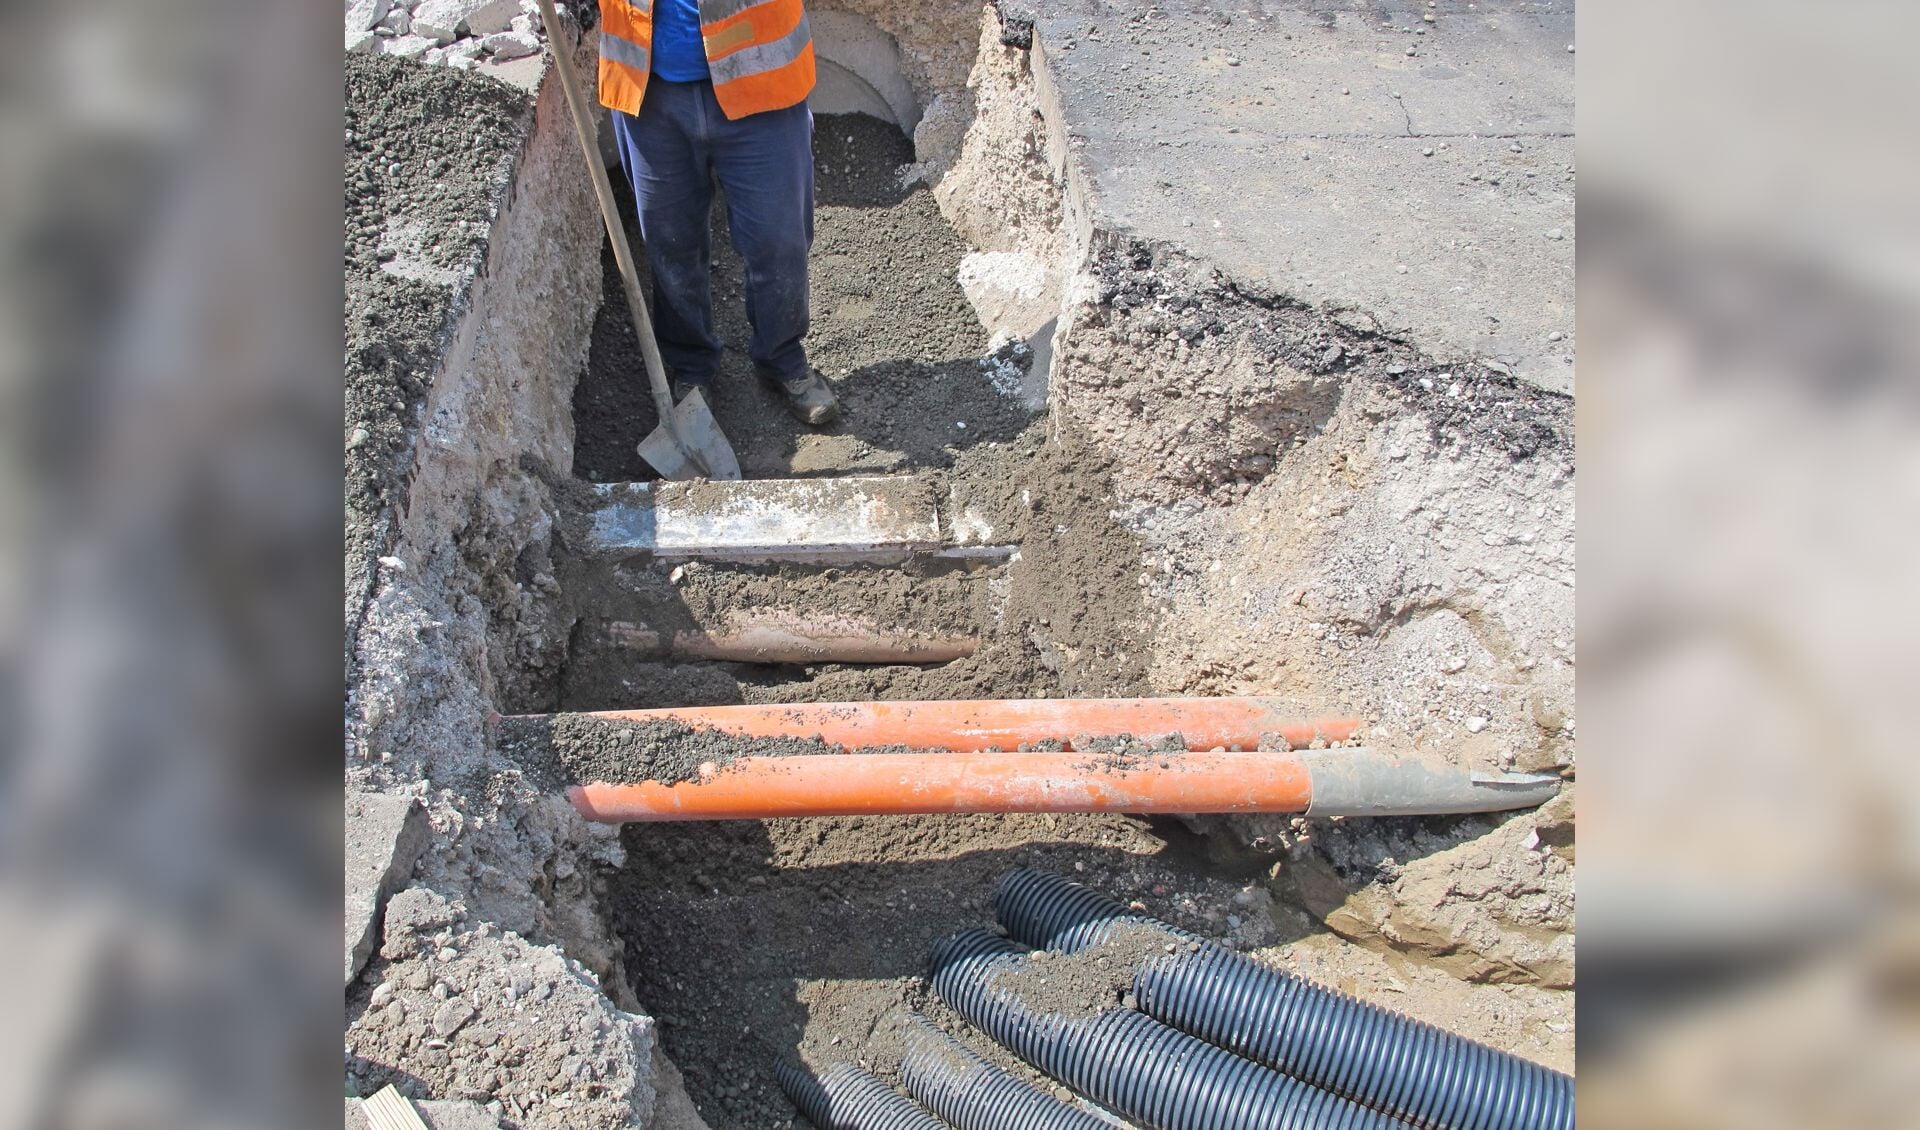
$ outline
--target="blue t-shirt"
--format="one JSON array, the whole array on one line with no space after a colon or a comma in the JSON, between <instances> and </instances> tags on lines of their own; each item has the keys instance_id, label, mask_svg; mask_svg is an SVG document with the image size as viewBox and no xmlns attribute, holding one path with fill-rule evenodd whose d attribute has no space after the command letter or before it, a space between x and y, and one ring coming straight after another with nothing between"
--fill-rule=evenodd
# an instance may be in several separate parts
<instances>
[{"instance_id":1,"label":"blue t-shirt","mask_svg":"<svg viewBox=\"0 0 1920 1130\"><path fill-rule=\"evenodd\" d=\"M708 79L709 71L701 31L697 0L654 0L651 72L664 80L675 82L686 82Z\"/></svg>"}]
</instances>

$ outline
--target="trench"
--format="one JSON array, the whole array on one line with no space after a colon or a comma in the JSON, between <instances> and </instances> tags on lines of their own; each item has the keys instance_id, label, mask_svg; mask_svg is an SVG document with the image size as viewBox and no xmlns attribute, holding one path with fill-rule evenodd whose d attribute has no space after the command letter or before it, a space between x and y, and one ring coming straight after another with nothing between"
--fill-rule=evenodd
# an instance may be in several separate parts
<instances>
[{"instance_id":1,"label":"trench","mask_svg":"<svg viewBox=\"0 0 1920 1130\"><path fill-rule=\"evenodd\" d=\"M560 678L554 708L580 710L776 701L1121 695L1146 691L1135 539L1112 521L1097 459L1047 440L1043 419L988 375L989 336L955 280L965 248L925 186L901 184L913 148L896 126L861 113L816 117L817 208L810 359L833 383L844 404L843 421L818 433L799 427L754 380L738 344L746 338L738 260L727 243L724 207L715 206L715 313L729 348L717 380L715 410L752 478L935 471L960 481L1021 482L1048 524L1021 521L1024 550L1012 565L830 568L629 563L604 578L589 604L601 610L635 606L634 619L670 620L676 592L697 584L705 601L749 603L796 591L821 606L863 606L902 621L935 614L945 626L981 632L981 650L963 659L930 665L772 665L632 659L583 628ZM1215 902L1240 889L1170 828L1120 816L930 816L631 826L622 834L629 864L609 879L609 903L636 998L661 1021L663 1043L706 1122L717 1130L786 1125L800 1118L773 1082L780 1059L830 1060L868 1045L876 1019L913 988L934 939L983 920L994 880L1015 865L1047 866L1121 889L1217 887ZM636 382L632 322L612 277L595 326L589 370L574 399L579 474L591 480L644 478L632 448L655 420ZM933 614L915 607L918 594L957 593Z\"/></svg>"},{"instance_id":2,"label":"trench","mask_svg":"<svg viewBox=\"0 0 1920 1130\"><path fill-rule=\"evenodd\" d=\"M741 703L919 698L1114 696L1149 692L1137 538L1114 521L1107 466L1091 447L1050 431L1032 399L1034 352L996 342L957 281L969 246L947 221L928 186L913 179L914 145L895 123L859 112L815 115L816 209L809 358L842 399L842 419L822 431L799 426L750 372L739 260L728 239L724 198L715 199L713 307L726 352L715 382L714 410L750 478L929 473L1013 530L1022 551L1011 564L941 562L830 568L641 561L567 569L570 604L585 611L545 708L563 711ZM607 878L607 905L635 999L659 1020L662 1043L713 1130L806 1124L776 1086L772 1068L783 1059L825 1064L873 1052L876 1022L916 989L933 941L986 920L993 882L1013 866L1043 866L1112 889L1167 892L1166 913L1213 931L1267 861L1223 858L1176 821L1104 815L875 817L628 826L622 836L628 863ZM606 638L601 619L671 626L689 603L748 605L777 599L866 610L880 620L979 633L975 654L940 664L890 665L676 662L634 655ZM574 392L575 476L590 482L644 481L651 473L633 449L657 421L643 386L634 331L608 248L587 370ZM1289 930L1277 917L1264 938L1279 941Z\"/></svg>"},{"instance_id":3,"label":"trench","mask_svg":"<svg viewBox=\"0 0 1920 1130\"><path fill-rule=\"evenodd\" d=\"M911 95L891 56L868 36L838 60L827 52L815 140L817 211L809 356L842 398L842 419L820 431L799 426L750 372L740 273L721 198L715 201L713 307L726 346L713 404L750 480L916 474L985 516L1020 552L1011 560L918 560L892 566L589 560L537 539L502 563L476 557L478 574L512 574L488 593L489 611L518 632L547 631L497 613L538 590L543 614L559 621L534 663L503 661L488 705L504 713L845 700L1116 696L1215 689L1204 683L1156 685L1153 623L1141 536L1123 523L1111 483L1123 471L1112 436L1083 437L1045 405L1050 332L1067 306L1056 288L1029 288L1023 305L986 312L961 285L978 230L959 232L915 165ZM1018 815L847 818L626 826L620 835L627 862L595 874L596 911L620 953L594 967L623 977L633 1002L660 1022L659 1037L704 1121L715 1130L806 1124L774 1084L773 1065L794 1058L818 1067L875 1056L888 1011L903 1003L935 1011L919 981L935 939L990 920L988 896L1001 873L1023 865L1059 872L1122 897L1138 896L1157 917L1250 950L1329 935L1278 879L1283 845L1255 848L1174 818ZM772 604L859 610L879 623L979 637L972 655L924 664L752 663L664 659L621 644L610 623L671 630L705 609ZM633 449L656 423L610 249L602 246L602 303L593 314L586 366L571 393L572 479L555 490L578 499L590 484L647 481L653 474ZM1334 410L1319 386L1274 410L1263 450L1283 449ZM1486 831L1482 825L1436 820L1426 852ZM1006 180L1030 179L1031 152L1005 141ZM1248 490L1245 467L1234 464L1205 489ZM629 194L621 189L629 239L639 246ZM1026 1071L995 1047L975 1048L1021 1074ZM547 902L582 897L580 881Z\"/></svg>"}]
</instances>

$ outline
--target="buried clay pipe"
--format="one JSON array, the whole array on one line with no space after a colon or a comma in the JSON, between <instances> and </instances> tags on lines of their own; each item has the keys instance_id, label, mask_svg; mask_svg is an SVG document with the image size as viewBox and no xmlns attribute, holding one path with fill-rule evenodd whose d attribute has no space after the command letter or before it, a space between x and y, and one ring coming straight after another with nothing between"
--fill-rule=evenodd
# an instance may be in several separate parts
<instances>
[{"instance_id":1,"label":"buried clay pipe","mask_svg":"<svg viewBox=\"0 0 1920 1130\"><path fill-rule=\"evenodd\" d=\"M1252 750L1263 744L1263 735L1281 735L1294 748L1305 748L1321 737L1330 743L1348 740L1359 728L1358 719L1302 720L1277 700L1254 697L1217 698L1065 699L920 701L723 706L596 712L587 717L633 722L664 721L746 737L809 737L846 747L889 746L960 751L1009 750L1025 745L1058 740L1071 748L1076 735L1128 736L1145 743L1180 734L1189 750L1237 747Z\"/></svg>"},{"instance_id":2,"label":"buried clay pipe","mask_svg":"<svg viewBox=\"0 0 1920 1130\"><path fill-rule=\"evenodd\" d=\"M746 757L724 764L704 764L697 779L675 783L587 784L568 788L570 802L588 819L607 823L877 814L1028 812L1400 814L1415 815L1502 810L1537 806L1557 793L1559 778L1525 775L1491 777L1407 762L1359 748L1300 752L1126 754L965 752Z\"/></svg>"},{"instance_id":3,"label":"buried clay pipe","mask_svg":"<svg viewBox=\"0 0 1920 1130\"><path fill-rule=\"evenodd\" d=\"M775 1064L776 1079L784 1093L818 1130L949 1130L949 1126L869 1072L847 1063L837 1063L817 1075L784 1060Z\"/></svg>"},{"instance_id":4,"label":"buried clay pipe","mask_svg":"<svg viewBox=\"0 0 1920 1130\"><path fill-rule=\"evenodd\" d=\"M972 655L978 649L978 637L936 637L880 629L871 622L847 617L804 617L779 610L730 614L723 627L674 631L668 634L625 621L608 622L605 635L615 646L649 655L669 655L681 658L756 663L874 663L885 664L942 663Z\"/></svg>"},{"instance_id":5,"label":"buried clay pipe","mask_svg":"<svg viewBox=\"0 0 1920 1130\"><path fill-rule=\"evenodd\" d=\"M1105 941L1119 926L1148 927L1165 933L1168 953L1149 958L1134 971L1128 986L1140 1011L1165 1024L1240 1056L1428 1130L1571 1130L1574 1124L1575 1081L1565 1074L1315 984L1134 911L1082 885L1045 872L1021 868L1003 876L994 893L995 917L1013 940L1041 949L1074 954Z\"/></svg>"}]
</instances>

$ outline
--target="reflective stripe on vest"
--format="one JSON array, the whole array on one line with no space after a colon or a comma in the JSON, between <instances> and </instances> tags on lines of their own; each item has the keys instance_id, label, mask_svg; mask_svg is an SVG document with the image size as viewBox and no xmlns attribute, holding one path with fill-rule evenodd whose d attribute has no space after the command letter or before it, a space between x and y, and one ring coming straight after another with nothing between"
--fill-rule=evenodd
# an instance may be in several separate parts
<instances>
[{"instance_id":1,"label":"reflective stripe on vest","mask_svg":"<svg viewBox=\"0 0 1920 1130\"><path fill-rule=\"evenodd\" d=\"M650 71L650 51L648 47L619 36L603 31L600 40L600 56L644 73Z\"/></svg>"},{"instance_id":2,"label":"reflective stripe on vest","mask_svg":"<svg viewBox=\"0 0 1920 1130\"><path fill-rule=\"evenodd\" d=\"M729 120L789 107L803 102L815 84L815 61L809 25L802 0L699 0L702 37L716 99ZM599 0L602 18L600 40L599 99L606 107L637 115L651 71L652 0Z\"/></svg>"}]
</instances>

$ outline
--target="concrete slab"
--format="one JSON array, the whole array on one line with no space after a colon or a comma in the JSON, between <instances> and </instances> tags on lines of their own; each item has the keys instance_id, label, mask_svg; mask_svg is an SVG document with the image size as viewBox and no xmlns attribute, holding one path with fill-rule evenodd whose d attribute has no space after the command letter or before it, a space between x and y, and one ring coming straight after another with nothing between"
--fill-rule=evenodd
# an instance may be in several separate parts
<instances>
[{"instance_id":1,"label":"concrete slab","mask_svg":"<svg viewBox=\"0 0 1920 1130\"><path fill-rule=\"evenodd\" d=\"M351 986L374 948L381 913L388 899L407 884L414 866L432 836L424 809L414 797L350 792L345 795L345 984Z\"/></svg>"},{"instance_id":2,"label":"concrete slab","mask_svg":"<svg viewBox=\"0 0 1920 1130\"><path fill-rule=\"evenodd\" d=\"M1043 0L1036 14L1035 49L1083 198L1074 202L1090 226L1186 249L1235 277L1319 307L1358 309L1443 360L1492 358L1539 388L1572 392L1574 321L1573 21L1572 0L1443 0L1436 4L1366 0L1269 0L1252 11L1216 0Z\"/></svg>"},{"instance_id":3,"label":"concrete slab","mask_svg":"<svg viewBox=\"0 0 1920 1130\"><path fill-rule=\"evenodd\" d=\"M936 480L920 476L874 476L849 478L600 484L588 534L590 551L611 555L649 555L663 558L750 561L784 560L815 563L900 561L916 554L1004 555L1011 550L992 545L993 528L974 515L957 525L942 520L943 495Z\"/></svg>"}]
</instances>

